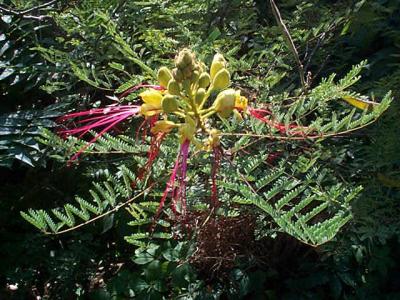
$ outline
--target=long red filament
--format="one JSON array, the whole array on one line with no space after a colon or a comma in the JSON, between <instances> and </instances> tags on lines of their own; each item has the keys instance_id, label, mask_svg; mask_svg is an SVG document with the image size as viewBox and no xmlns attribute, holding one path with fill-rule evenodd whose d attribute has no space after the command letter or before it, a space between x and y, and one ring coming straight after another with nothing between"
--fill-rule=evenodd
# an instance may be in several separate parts
<instances>
[{"instance_id":1,"label":"long red filament","mask_svg":"<svg viewBox=\"0 0 400 300\"><path fill-rule=\"evenodd\" d=\"M189 152L190 142L189 140L185 140L181 146L173 169L170 177L168 181L162 197L160 201L158 209L155 216L155 220L156 220L164 207L167 196L171 193L172 197L171 204L171 208L176 215L177 213L176 208L179 201L180 207L180 213L185 216L186 210L186 184L187 162ZM175 188L175 182L178 176L179 186Z\"/></svg>"},{"instance_id":2,"label":"long red filament","mask_svg":"<svg viewBox=\"0 0 400 300\"><path fill-rule=\"evenodd\" d=\"M140 106L136 105L125 105L121 106L116 106L97 109L68 114L63 116L58 119L58 122L63 122L80 117L84 118L74 123L83 125L76 128L70 129L60 130L59 133L64 136L75 135L81 138L90 131L102 128L102 130L91 139L86 145L82 147L69 159L68 164L75 160L92 144L100 137L118 124L132 116L137 115L140 111Z\"/></svg>"},{"instance_id":3,"label":"long red filament","mask_svg":"<svg viewBox=\"0 0 400 300\"><path fill-rule=\"evenodd\" d=\"M304 131L300 131L303 129L306 129L306 127L301 126L294 124L289 124L286 128L285 124L274 121L271 119L272 115L271 111L265 109L261 109L249 108L248 111L250 115L259 120L278 130L281 134L300 135L304 135ZM301 130L299 131L295 129L299 129Z\"/></svg>"}]
</instances>

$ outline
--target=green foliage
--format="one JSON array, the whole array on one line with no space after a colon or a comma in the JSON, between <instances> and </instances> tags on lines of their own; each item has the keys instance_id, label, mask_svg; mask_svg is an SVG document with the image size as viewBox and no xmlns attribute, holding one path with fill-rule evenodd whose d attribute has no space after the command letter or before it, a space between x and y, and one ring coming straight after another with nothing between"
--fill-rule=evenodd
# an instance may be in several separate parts
<instances>
[{"instance_id":1,"label":"green foliage","mask_svg":"<svg viewBox=\"0 0 400 300\"><path fill-rule=\"evenodd\" d=\"M40 133L43 128L54 128L55 124L52 119L60 115L60 105L54 105L42 110L28 110L5 114L0 115L0 166L4 166L11 167L14 160L18 160L32 167L38 164L43 164L43 154L44 150L35 139Z\"/></svg>"},{"instance_id":2,"label":"green foliage","mask_svg":"<svg viewBox=\"0 0 400 300\"><path fill-rule=\"evenodd\" d=\"M52 213L58 220L55 221L48 213L42 210L35 211L30 209L27 213L21 212L21 216L39 229L44 232L49 232L57 233L66 226L71 228L77 225L76 217L85 222L89 222L92 218L96 218L108 215L111 211L116 211L124 205L134 200L144 193L134 195L132 188L132 184L137 182L136 175L125 166L121 165L116 176L108 176L107 180L101 183L93 183L93 188L89 190L91 197L89 201L77 196L74 198L79 206L68 204L64 205L63 210L53 209ZM120 198L127 200L121 204L116 201Z\"/></svg>"},{"instance_id":3,"label":"green foliage","mask_svg":"<svg viewBox=\"0 0 400 300\"><path fill-rule=\"evenodd\" d=\"M399 223L398 218L398 120L399 44L399 1L329 1L321 0L277 2L305 69L309 84L308 94L300 94L297 65L279 30L267 1L164 1L130 2L85 0L66 4L58 2L28 13L35 18L2 12L0 43L0 85L3 98L0 121L2 165L11 166L14 158L36 165L33 170L13 169L17 175L27 179L15 179L2 169L1 208L1 234L7 242L1 245L0 251L5 263L1 268L1 284L20 282L19 289L13 296L22 299L38 295L46 297L136 298L151 294L155 298L213 299L270 298L301 299L398 298ZM146 162L147 142L137 143L134 131L116 135L106 135L86 150L80 163L64 172L63 165L86 142L72 138L65 140L52 133L52 118L71 109L77 110L115 103L118 94L143 81L151 82L151 70L169 63L178 49L190 45L207 64L216 50L226 54L233 81L251 101L272 110L277 122L309 127L317 138L300 140L294 134L281 141L279 132L257 121L227 122L222 143L226 150L218 180L221 205L218 216L235 216L247 213L257 216L257 239L273 239L271 244L260 245L265 257L246 252L244 260L240 255L233 269L218 278L211 279L197 272L188 261L194 241L170 240L171 233L183 234L169 210L160 215L153 235L148 234L158 202L178 147L172 140L167 139L149 177L133 189L130 185L137 171ZM210 183L210 155L199 154L191 158L188 174L188 199L192 208L207 209ZM57 232L89 222L93 224L71 234L54 236L45 242L17 220L18 210L28 212L24 216L43 230ZM354 108L340 98L347 95L363 99L362 94L379 104L364 112ZM280 243L284 232L308 244L320 245L315 251L305 247L291 253L290 243ZM1 7L24 11L42 3L37 1L3 1ZM150 184L154 184L150 191L117 210ZM51 110L44 108L54 102L68 104ZM258 136L242 131L249 125ZM133 93L125 101L135 101L137 94ZM99 277L105 281L104 285L93 283ZM136 252L126 242L134 243ZM40 168L46 161L47 169Z\"/></svg>"},{"instance_id":4,"label":"green foliage","mask_svg":"<svg viewBox=\"0 0 400 300\"><path fill-rule=\"evenodd\" d=\"M257 158L253 157L242 161L241 165L248 169L241 175L241 168L237 166L237 171L232 173L227 184L222 182L223 187L235 191L232 201L242 204L254 204L270 216L276 225L272 225L277 231L284 232L308 244L316 246L324 243L332 239L343 225L347 223L351 218L349 202L354 199L361 190L361 188L346 191L341 184L327 186L326 170L316 163L318 155L308 158L303 156L293 163L289 163L285 160L281 160L276 167L270 167L265 163L266 155L262 155ZM251 184L247 181L249 177L253 179ZM262 178L256 181L252 178ZM305 162L307 165L304 169Z\"/></svg>"}]
</instances>

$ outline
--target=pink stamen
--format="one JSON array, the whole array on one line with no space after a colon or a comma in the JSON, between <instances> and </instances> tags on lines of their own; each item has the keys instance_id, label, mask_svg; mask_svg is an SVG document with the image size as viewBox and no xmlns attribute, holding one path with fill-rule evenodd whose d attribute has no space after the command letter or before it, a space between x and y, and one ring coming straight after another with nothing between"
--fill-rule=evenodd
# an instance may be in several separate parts
<instances>
[{"instance_id":1,"label":"pink stamen","mask_svg":"<svg viewBox=\"0 0 400 300\"><path fill-rule=\"evenodd\" d=\"M173 194L172 195L171 208L176 215L176 205L179 201L181 205L181 214L185 216L186 210L186 184L187 162L189 152L190 142L189 140L185 140L181 147L179 152L173 169L170 177L168 181L155 216L155 220L157 219L163 208L165 204L166 199L169 193ZM179 187L175 189L175 182L178 175L179 171Z\"/></svg>"},{"instance_id":2,"label":"pink stamen","mask_svg":"<svg viewBox=\"0 0 400 300\"><path fill-rule=\"evenodd\" d=\"M75 123L84 125L73 129L60 130L59 133L64 136L72 135L76 135L80 138L92 130L103 128L103 129L74 155L69 159L68 164L69 164L73 161L101 136L118 124L132 116L137 115L140 111L140 106L136 105L124 105L120 106L116 106L97 109L93 109L86 111L68 114L63 116L58 119L58 122L64 122L79 117L87 117Z\"/></svg>"},{"instance_id":3,"label":"pink stamen","mask_svg":"<svg viewBox=\"0 0 400 300\"><path fill-rule=\"evenodd\" d=\"M150 148L147 155L148 156L148 160L144 166L139 171L138 176L138 180L142 180L147 173L150 169L153 163L157 157L158 156L161 144L166 134L167 133L160 133L152 137L151 141Z\"/></svg>"},{"instance_id":4,"label":"pink stamen","mask_svg":"<svg viewBox=\"0 0 400 300\"><path fill-rule=\"evenodd\" d=\"M248 110L250 114L250 115L263 122L276 129L282 134L300 135L304 135L304 132L291 130L288 131L285 125L286 124L276 122L272 120L268 117L265 116L267 115L272 116L272 112L268 110L263 109L259 109L249 108ZM288 127L290 129L306 129L306 127L301 126L293 124L289 124Z\"/></svg>"},{"instance_id":5,"label":"pink stamen","mask_svg":"<svg viewBox=\"0 0 400 300\"><path fill-rule=\"evenodd\" d=\"M170 191L174 187L175 181L176 178L179 165L180 152L178 155L173 169L170 177L168 181L162 197L157 211L155 217L155 219L157 219L163 208L165 204L165 201ZM174 207L173 210L175 209Z\"/></svg>"}]
</instances>

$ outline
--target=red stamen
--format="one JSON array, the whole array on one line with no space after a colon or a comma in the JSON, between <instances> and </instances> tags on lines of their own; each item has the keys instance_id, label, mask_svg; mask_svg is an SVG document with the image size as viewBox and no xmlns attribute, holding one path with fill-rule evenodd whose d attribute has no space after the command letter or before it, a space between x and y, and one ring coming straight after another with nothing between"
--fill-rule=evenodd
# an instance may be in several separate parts
<instances>
[{"instance_id":1,"label":"red stamen","mask_svg":"<svg viewBox=\"0 0 400 300\"><path fill-rule=\"evenodd\" d=\"M163 208L167 197L170 192L172 193L171 207L174 213L176 213L176 206L177 202L180 202L181 208L181 214L185 216L186 210L186 184L187 162L190 144L190 140L185 140L181 147L179 152L171 175L168 181L162 197L157 211L155 215L155 220L157 219ZM178 175L179 170L179 185L177 189L175 187L175 182Z\"/></svg>"},{"instance_id":2,"label":"red stamen","mask_svg":"<svg viewBox=\"0 0 400 300\"><path fill-rule=\"evenodd\" d=\"M170 191L174 186L179 164L180 153L179 152L173 169L170 177L168 181L162 197L160 201L159 206L155 215L155 220L159 218L158 217L162 210L165 204L165 201Z\"/></svg>"},{"instance_id":3,"label":"red stamen","mask_svg":"<svg viewBox=\"0 0 400 300\"><path fill-rule=\"evenodd\" d=\"M272 112L268 110L263 109L259 109L249 108L248 110L250 115L261 121L278 130L281 134L300 135L304 135L306 134L302 131L287 130L287 127L283 123L279 123L272 120L268 117L265 116L267 115L272 116ZM288 129L306 129L306 127L301 126L294 124L288 124Z\"/></svg>"},{"instance_id":4,"label":"red stamen","mask_svg":"<svg viewBox=\"0 0 400 300\"><path fill-rule=\"evenodd\" d=\"M138 180L142 180L149 170L157 157L158 156L161 144L166 134L167 133L160 133L152 137L151 140L150 148L147 155L148 156L148 160L144 166L139 170L138 179Z\"/></svg>"},{"instance_id":5,"label":"red stamen","mask_svg":"<svg viewBox=\"0 0 400 300\"><path fill-rule=\"evenodd\" d=\"M136 105L122 105L120 106L116 106L97 109L93 109L86 111L73 113L65 115L59 118L57 122L64 122L79 117L87 117L76 122L76 124L83 124L85 125L72 129L60 130L59 133L64 136L76 135L80 138L92 130L103 128L103 129L74 155L69 159L68 164L69 164L73 161L101 136L118 124L132 116L137 115L140 111L140 106Z\"/></svg>"}]
</instances>

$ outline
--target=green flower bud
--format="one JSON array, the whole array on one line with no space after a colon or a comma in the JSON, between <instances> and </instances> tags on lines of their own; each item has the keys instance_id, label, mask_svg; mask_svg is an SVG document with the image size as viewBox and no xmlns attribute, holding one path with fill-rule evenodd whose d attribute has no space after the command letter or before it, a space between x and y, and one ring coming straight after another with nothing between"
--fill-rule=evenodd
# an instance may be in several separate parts
<instances>
[{"instance_id":1,"label":"green flower bud","mask_svg":"<svg viewBox=\"0 0 400 300\"><path fill-rule=\"evenodd\" d=\"M194 61L193 53L190 50L186 49L183 51L182 52L182 61L183 61L185 65L191 65Z\"/></svg>"},{"instance_id":2,"label":"green flower bud","mask_svg":"<svg viewBox=\"0 0 400 300\"><path fill-rule=\"evenodd\" d=\"M196 69L195 72L194 70L191 77L191 81L192 83L196 83L198 81L199 77L199 73Z\"/></svg>"},{"instance_id":3,"label":"green flower bud","mask_svg":"<svg viewBox=\"0 0 400 300\"><path fill-rule=\"evenodd\" d=\"M185 49L181 50L176 58L175 62L176 66L180 69L183 69L188 66L193 66L194 64L194 59L195 61L194 54L188 49Z\"/></svg>"},{"instance_id":4,"label":"green flower bud","mask_svg":"<svg viewBox=\"0 0 400 300\"><path fill-rule=\"evenodd\" d=\"M158 81L161 86L165 88L168 86L168 83L172 78L173 77L171 71L166 67L161 67L158 71L157 78L158 76Z\"/></svg>"},{"instance_id":5,"label":"green flower bud","mask_svg":"<svg viewBox=\"0 0 400 300\"><path fill-rule=\"evenodd\" d=\"M230 75L228 71L224 68L223 68L215 75L212 85L214 89L222 90L228 87L230 83Z\"/></svg>"},{"instance_id":6,"label":"green flower bud","mask_svg":"<svg viewBox=\"0 0 400 300\"><path fill-rule=\"evenodd\" d=\"M192 66L188 66L186 67L182 70L183 72L184 78L186 79L190 79L192 77L193 71Z\"/></svg>"},{"instance_id":7,"label":"green flower bud","mask_svg":"<svg viewBox=\"0 0 400 300\"><path fill-rule=\"evenodd\" d=\"M210 71L211 79L213 79L218 72L226 66L226 62L223 56L222 55L217 53L214 57L211 66Z\"/></svg>"},{"instance_id":8,"label":"green flower bud","mask_svg":"<svg viewBox=\"0 0 400 300\"><path fill-rule=\"evenodd\" d=\"M236 91L232 89L221 91L218 95L212 106L215 111L223 118L227 118L232 112L235 107L235 101L237 96L237 92Z\"/></svg>"},{"instance_id":9,"label":"green flower bud","mask_svg":"<svg viewBox=\"0 0 400 300\"><path fill-rule=\"evenodd\" d=\"M204 88L199 88L196 93L195 97L195 101L197 105L200 105L202 102L205 96L206 92Z\"/></svg>"},{"instance_id":10,"label":"green flower bud","mask_svg":"<svg viewBox=\"0 0 400 300\"><path fill-rule=\"evenodd\" d=\"M199 80L199 87L202 88L207 88L209 86L210 82L211 78L210 80L210 75L208 73L204 72L200 75Z\"/></svg>"},{"instance_id":11,"label":"green flower bud","mask_svg":"<svg viewBox=\"0 0 400 300\"><path fill-rule=\"evenodd\" d=\"M176 97L172 95L167 95L163 97L162 102L162 108L165 113L169 113L174 112L178 110L178 104L177 97Z\"/></svg>"},{"instance_id":12,"label":"green flower bud","mask_svg":"<svg viewBox=\"0 0 400 300\"><path fill-rule=\"evenodd\" d=\"M168 92L172 95L180 95L180 88L179 84L176 80L172 79L171 79L168 84Z\"/></svg>"},{"instance_id":13,"label":"green flower bud","mask_svg":"<svg viewBox=\"0 0 400 300\"><path fill-rule=\"evenodd\" d=\"M190 93L190 81L187 79L186 79L182 82L182 86L185 92L189 95Z\"/></svg>"},{"instance_id":14,"label":"green flower bud","mask_svg":"<svg viewBox=\"0 0 400 300\"><path fill-rule=\"evenodd\" d=\"M184 78L182 71L180 69L174 68L172 72L173 76L173 77L177 82L181 82Z\"/></svg>"}]
</instances>

